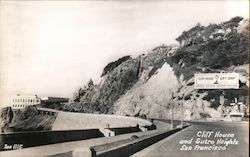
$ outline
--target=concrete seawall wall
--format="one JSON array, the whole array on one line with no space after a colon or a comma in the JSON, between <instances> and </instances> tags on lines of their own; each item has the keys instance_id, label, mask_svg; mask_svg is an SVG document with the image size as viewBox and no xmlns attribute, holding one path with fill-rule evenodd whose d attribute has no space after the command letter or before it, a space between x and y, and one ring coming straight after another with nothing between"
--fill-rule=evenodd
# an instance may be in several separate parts
<instances>
[{"instance_id":1,"label":"concrete seawall wall","mask_svg":"<svg viewBox=\"0 0 250 157\"><path fill-rule=\"evenodd\" d=\"M5 144L12 146L16 144L22 144L22 148L26 148L31 147L45 145L57 143L66 142L70 141L83 140L95 138L104 137L104 135L98 130L100 129L91 129L87 130L81 130L61 131L43 131L23 132L15 133L1 134L0 137L0 151L5 151L9 149L4 149Z\"/></svg>"},{"instance_id":2,"label":"concrete seawall wall","mask_svg":"<svg viewBox=\"0 0 250 157\"><path fill-rule=\"evenodd\" d=\"M113 128L130 127L134 127L138 125L141 126L151 126L152 124L150 121L134 117L121 116L115 115L94 114L81 113L63 112L59 112L55 121L53 125L52 130L77 130L86 129L107 128Z\"/></svg>"}]
</instances>

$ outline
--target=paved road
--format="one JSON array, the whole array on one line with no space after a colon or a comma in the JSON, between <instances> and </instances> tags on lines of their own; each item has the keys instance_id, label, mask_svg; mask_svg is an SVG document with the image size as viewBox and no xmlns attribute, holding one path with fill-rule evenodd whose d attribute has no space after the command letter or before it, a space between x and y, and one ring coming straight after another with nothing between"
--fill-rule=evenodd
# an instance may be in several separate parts
<instances>
[{"instance_id":1,"label":"paved road","mask_svg":"<svg viewBox=\"0 0 250 157\"><path fill-rule=\"evenodd\" d=\"M249 157L249 147L248 149L249 142L248 125L247 123L225 122L193 122L191 126L153 145L133 155L133 157L174 157L233 157ZM197 145L202 146L199 148L206 148L203 146L214 146L212 145L221 146L225 146L225 144L216 145L216 143L221 137L215 137L215 133L230 134L227 140L234 139L238 140L239 142L238 144L226 146L226 150L199 150ZM198 131L212 131L209 137L210 132L203 132L203 136L209 136L206 138L204 137L199 138L204 141L206 139L211 141L210 144L196 144L196 141L201 132ZM193 139L191 144L184 144L187 146L193 148L190 150L181 150L183 144L179 144L181 140L189 140ZM211 143L214 140L215 144ZM226 140L225 136L223 139Z\"/></svg>"}]
</instances>

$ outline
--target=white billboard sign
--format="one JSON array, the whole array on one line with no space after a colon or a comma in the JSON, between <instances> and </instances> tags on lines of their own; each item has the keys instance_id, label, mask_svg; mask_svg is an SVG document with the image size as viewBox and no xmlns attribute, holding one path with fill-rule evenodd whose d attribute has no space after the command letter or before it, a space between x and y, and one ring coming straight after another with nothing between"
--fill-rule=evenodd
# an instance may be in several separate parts
<instances>
[{"instance_id":1,"label":"white billboard sign","mask_svg":"<svg viewBox=\"0 0 250 157\"><path fill-rule=\"evenodd\" d=\"M237 73L201 73L199 74L195 74L195 89L239 89L239 74Z\"/></svg>"}]
</instances>

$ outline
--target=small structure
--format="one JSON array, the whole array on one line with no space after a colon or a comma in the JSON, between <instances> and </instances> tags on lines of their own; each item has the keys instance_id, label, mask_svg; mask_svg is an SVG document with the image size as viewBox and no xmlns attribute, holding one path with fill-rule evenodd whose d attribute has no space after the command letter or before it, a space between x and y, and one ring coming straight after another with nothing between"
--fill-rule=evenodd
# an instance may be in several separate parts
<instances>
[{"instance_id":1,"label":"small structure","mask_svg":"<svg viewBox=\"0 0 250 157\"><path fill-rule=\"evenodd\" d=\"M38 97L36 96L38 95L28 96L22 95L16 94L18 95L12 96L11 107L14 109L21 109L26 107L29 106L33 105L37 105L41 103L41 99Z\"/></svg>"},{"instance_id":2,"label":"small structure","mask_svg":"<svg viewBox=\"0 0 250 157\"><path fill-rule=\"evenodd\" d=\"M234 103L230 103L231 107L232 105L232 110L230 114L229 112L229 117L230 117L232 121L242 121L242 118L245 116L246 112L246 107L243 102L238 102L238 100L239 99L235 98L235 102Z\"/></svg>"},{"instance_id":3,"label":"small structure","mask_svg":"<svg viewBox=\"0 0 250 157\"><path fill-rule=\"evenodd\" d=\"M243 116L244 118L244 113L236 112L231 112L229 115L229 116L232 120L233 121L242 121Z\"/></svg>"}]
</instances>

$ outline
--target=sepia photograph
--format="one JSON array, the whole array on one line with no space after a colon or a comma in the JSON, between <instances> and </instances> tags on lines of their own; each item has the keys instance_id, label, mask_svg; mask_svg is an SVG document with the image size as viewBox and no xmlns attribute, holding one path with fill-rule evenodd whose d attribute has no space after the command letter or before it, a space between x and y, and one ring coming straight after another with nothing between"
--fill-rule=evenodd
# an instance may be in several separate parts
<instances>
[{"instance_id":1,"label":"sepia photograph","mask_svg":"<svg viewBox=\"0 0 250 157\"><path fill-rule=\"evenodd\" d=\"M249 157L249 0L73 0L0 0L0 157L160 157Z\"/></svg>"}]
</instances>

